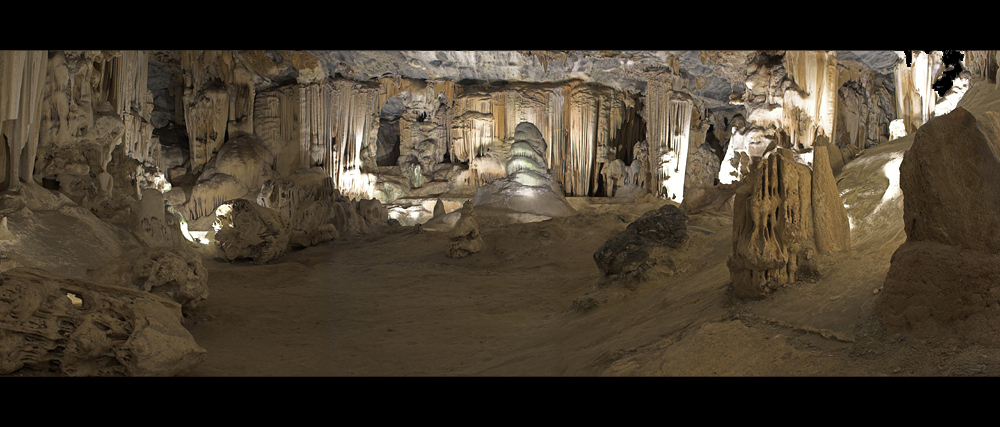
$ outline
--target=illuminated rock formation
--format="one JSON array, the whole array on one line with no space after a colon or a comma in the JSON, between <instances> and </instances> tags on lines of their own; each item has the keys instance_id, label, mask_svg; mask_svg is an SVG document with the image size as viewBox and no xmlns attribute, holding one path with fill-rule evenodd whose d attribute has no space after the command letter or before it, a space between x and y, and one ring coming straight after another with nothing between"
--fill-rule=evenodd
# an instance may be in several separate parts
<instances>
[{"instance_id":1,"label":"illuminated rock formation","mask_svg":"<svg viewBox=\"0 0 1000 427\"><path fill-rule=\"evenodd\" d=\"M937 101L937 94L933 89L933 85L942 68L941 51L933 51L929 54L922 51L914 51L911 65L903 63L897 65L895 73L896 118L903 119L906 134L910 134L933 117L934 107ZM898 52L901 57L903 52Z\"/></svg>"},{"instance_id":2,"label":"illuminated rock formation","mask_svg":"<svg viewBox=\"0 0 1000 427\"><path fill-rule=\"evenodd\" d=\"M362 152L374 149L377 130L378 106L378 89L364 86L353 82L339 80L332 83L313 84L300 86L298 90L299 105L300 147L308 152L309 166L322 165L328 176L332 177L336 188L352 198L371 198L374 193L375 177L362 171L363 161ZM374 155L368 155L374 160Z\"/></svg>"},{"instance_id":3,"label":"illuminated rock formation","mask_svg":"<svg viewBox=\"0 0 1000 427\"><path fill-rule=\"evenodd\" d=\"M693 103L681 92L671 92L672 85L659 80L650 80L647 91L646 112L648 151L648 168L653 176L649 187L656 186L655 194L679 203L683 201L684 180L688 156L689 141Z\"/></svg>"},{"instance_id":4,"label":"illuminated rock formation","mask_svg":"<svg viewBox=\"0 0 1000 427\"><path fill-rule=\"evenodd\" d=\"M38 269L18 268L0 273L0 329L3 337L0 341L0 374L11 374L23 368L56 373L69 376L171 376L185 373L203 361L205 352L182 325L181 306L173 301L142 291L65 278Z\"/></svg>"},{"instance_id":5,"label":"illuminated rock formation","mask_svg":"<svg viewBox=\"0 0 1000 427\"><path fill-rule=\"evenodd\" d=\"M245 199L234 199L220 204L216 211L215 230L215 243L224 259L231 261L240 258L249 258L256 264L263 264L276 259L285 253L288 247L290 236L290 224L288 219L275 211Z\"/></svg>"},{"instance_id":6,"label":"illuminated rock formation","mask_svg":"<svg viewBox=\"0 0 1000 427\"><path fill-rule=\"evenodd\" d=\"M254 103L253 116L254 134L262 140L265 146L275 157L275 171L281 176L289 176L300 169L308 168L310 163L309 156L309 146L305 146L301 143L298 126L300 107L298 96L299 91L293 86L282 86L257 93Z\"/></svg>"},{"instance_id":7,"label":"illuminated rock formation","mask_svg":"<svg viewBox=\"0 0 1000 427\"><path fill-rule=\"evenodd\" d=\"M287 179L279 179L267 182L263 187L257 199L259 205L272 209L288 220L291 236L290 244L294 247L303 247L312 246L328 240L375 232L381 226L385 225L388 219L388 210L376 200L367 199L355 201L340 195L339 191L334 189L331 178L311 171L302 171Z\"/></svg>"},{"instance_id":8,"label":"illuminated rock formation","mask_svg":"<svg viewBox=\"0 0 1000 427\"><path fill-rule=\"evenodd\" d=\"M558 185L553 181L550 171L545 167L544 154L547 145L537 127L530 123L524 122L517 126L506 169L507 176L492 182L477 189L473 202L474 206L486 206L518 212L549 216L566 216L575 213L574 209L570 206Z\"/></svg>"},{"instance_id":9,"label":"illuminated rock formation","mask_svg":"<svg viewBox=\"0 0 1000 427\"><path fill-rule=\"evenodd\" d=\"M989 345L1000 344L1000 315L997 284L1000 279L1000 225L995 214L1000 208L1000 191L996 184L1000 179L1000 114L991 111L975 116L961 107L946 115L933 119L917 130L912 147L905 154L900 167L900 184L904 198L904 223L907 240L894 253L877 305L889 333L903 332L925 337L945 329L967 340Z\"/></svg>"},{"instance_id":10,"label":"illuminated rock formation","mask_svg":"<svg viewBox=\"0 0 1000 427\"><path fill-rule=\"evenodd\" d=\"M199 256L176 248L160 246L147 248L127 254L113 260L92 273L92 280L99 283L148 292L176 302L186 309L194 308L209 296L208 281L208 271L203 265Z\"/></svg>"}]
</instances>

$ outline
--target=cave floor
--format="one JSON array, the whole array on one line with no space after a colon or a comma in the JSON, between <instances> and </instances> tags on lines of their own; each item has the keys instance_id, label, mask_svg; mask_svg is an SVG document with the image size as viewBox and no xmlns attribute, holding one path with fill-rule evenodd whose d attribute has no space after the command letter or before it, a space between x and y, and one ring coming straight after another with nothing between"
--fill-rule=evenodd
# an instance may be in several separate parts
<instances>
[{"instance_id":1,"label":"cave floor","mask_svg":"<svg viewBox=\"0 0 1000 427\"><path fill-rule=\"evenodd\" d=\"M893 251L903 240L901 225L886 221L882 233L860 234L851 253L825 260L819 281L795 283L758 302L731 298L726 260L731 248L731 218L724 214L705 213L689 217L689 243L680 251L658 253L646 279L633 289L604 282L592 256L598 247L643 213L665 202L618 204L577 202L579 215L536 223L482 228L484 250L464 259L446 258L447 234L406 227L388 228L381 233L327 243L288 254L278 263L258 266L245 262L209 262L211 296L184 321L198 343L208 350L205 361L187 376L860 376L1000 376L1000 350L962 343L950 338L915 340L900 336L886 336L875 313L875 301Z\"/></svg>"}]
</instances>

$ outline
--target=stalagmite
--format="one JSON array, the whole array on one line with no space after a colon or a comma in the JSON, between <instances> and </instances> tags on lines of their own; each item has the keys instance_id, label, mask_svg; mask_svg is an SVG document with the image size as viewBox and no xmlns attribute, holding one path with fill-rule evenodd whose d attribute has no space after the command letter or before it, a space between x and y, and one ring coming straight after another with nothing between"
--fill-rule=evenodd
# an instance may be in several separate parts
<instances>
[{"instance_id":1,"label":"stalagmite","mask_svg":"<svg viewBox=\"0 0 1000 427\"><path fill-rule=\"evenodd\" d=\"M553 181L543 156L547 150L546 143L537 127L527 122L523 122L518 125L514 134L514 141L511 145L509 159L505 171L507 176L482 186L477 189L473 202L474 206L483 206L518 212L551 217L572 215L575 211L569 204L558 185Z\"/></svg>"},{"instance_id":2,"label":"stalagmite","mask_svg":"<svg viewBox=\"0 0 1000 427\"><path fill-rule=\"evenodd\" d=\"M815 273L815 266L812 260L814 251L811 199L811 175L807 166L794 162L790 150L779 148L765 158L741 184L735 195L733 228L732 251L727 264L731 274L735 294L742 298L759 298L803 276Z\"/></svg>"},{"instance_id":3,"label":"stalagmite","mask_svg":"<svg viewBox=\"0 0 1000 427\"><path fill-rule=\"evenodd\" d=\"M449 232L450 238L450 243L445 255L451 258L463 258L469 256L482 250L483 244L483 240L480 234L479 226L474 213L474 209L472 201L466 201L461 210L461 217L458 221L453 229Z\"/></svg>"}]
</instances>

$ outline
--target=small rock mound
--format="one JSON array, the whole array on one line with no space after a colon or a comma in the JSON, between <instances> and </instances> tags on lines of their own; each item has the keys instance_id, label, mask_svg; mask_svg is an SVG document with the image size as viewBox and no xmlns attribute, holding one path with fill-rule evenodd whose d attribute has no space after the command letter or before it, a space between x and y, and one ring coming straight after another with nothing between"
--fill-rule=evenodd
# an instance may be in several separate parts
<instances>
[{"instance_id":1,"label":"small rock mound","mask_svg":"<svg viewBox=\"0 0 1000 427\"><path fill-rule=\"evenodd\" d=\"M625 280L626 286L633 287L648 266L647 260L650 255L650 250L655 247L667 247L678 250L688 240L687 217L677 206L669 204L648 212L628 225L626 229L602 245L594 254L594 259L598 267L606 277L617 277Z\"/></svg>"}]
</instances>

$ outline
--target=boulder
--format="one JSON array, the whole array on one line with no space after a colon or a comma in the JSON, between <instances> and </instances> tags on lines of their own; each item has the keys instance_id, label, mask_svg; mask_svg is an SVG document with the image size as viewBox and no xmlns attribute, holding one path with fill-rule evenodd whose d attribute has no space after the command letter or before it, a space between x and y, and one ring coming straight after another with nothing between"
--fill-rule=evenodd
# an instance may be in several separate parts
<instances>
[{"instance_id":1,"label":"boulder","mask_svg":"<svg viewBox=\"0 0 1000 427\"><path fill-rule=\"evenodd\" d=\"M602 245L594 254L595 263L606 277L617 277L622 279L631 287L642 275L648 266L647 260L653 247L666 247L678 250L688 240L687 225L687 216L676 205L668 204L658 209L649 211L628 225L626 229Z\"/></svg>"}]
</instances>

